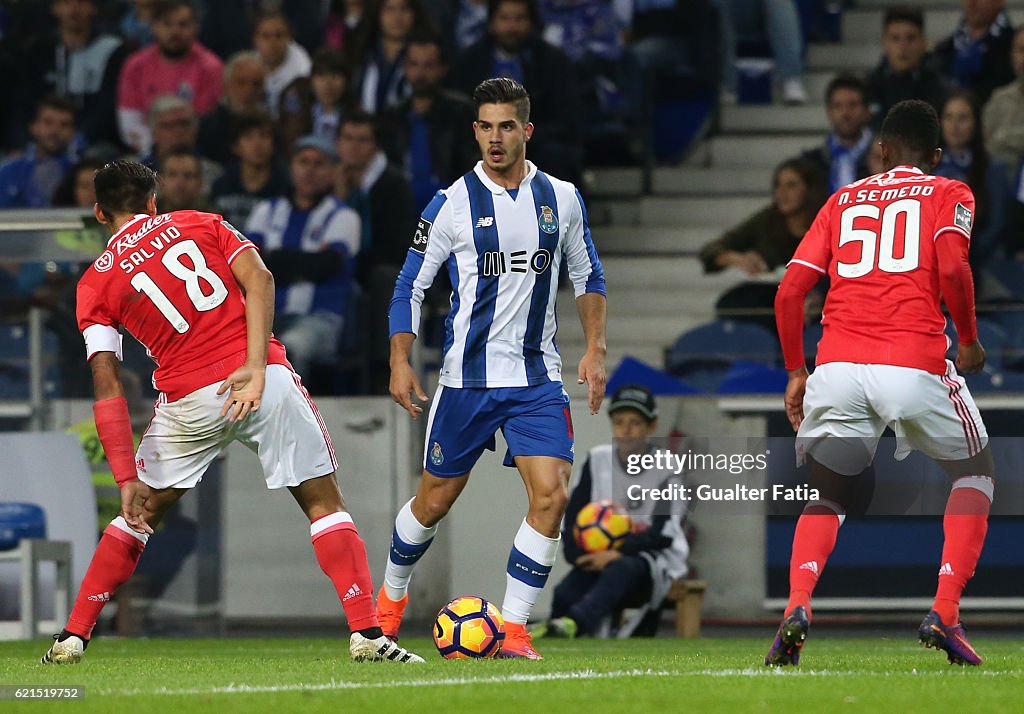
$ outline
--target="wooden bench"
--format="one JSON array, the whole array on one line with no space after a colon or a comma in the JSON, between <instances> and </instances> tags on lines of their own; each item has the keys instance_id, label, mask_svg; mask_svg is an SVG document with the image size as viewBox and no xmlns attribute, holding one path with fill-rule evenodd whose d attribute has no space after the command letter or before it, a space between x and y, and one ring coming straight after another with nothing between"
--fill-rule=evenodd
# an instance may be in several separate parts
<instances>
[{"instance_id":1,"label":"wooden bench","mask_svg":"<svg viewBox=\"0 0 1024 714\"><path fill-rule=\"evenodd\" d=\"M679 638L699 638L701 622L701 605L707 586L707 582L703 580L695 580L679 579L672 583L666 598L676 603L676 633Z\"/></svg>"}]
</instances>

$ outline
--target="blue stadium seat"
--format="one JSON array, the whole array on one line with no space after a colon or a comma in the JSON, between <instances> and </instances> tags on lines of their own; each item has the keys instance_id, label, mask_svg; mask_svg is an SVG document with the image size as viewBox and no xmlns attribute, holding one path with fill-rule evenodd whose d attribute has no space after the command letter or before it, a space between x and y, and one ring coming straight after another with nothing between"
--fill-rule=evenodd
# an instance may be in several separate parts
<instances>
[{"instance_id":1,"label":"blue stadium seat","mask_svg":"<svg viewBox=\"0 0 1024 714\"><path fill-rule=\"evenodd\" d=\"M985 271L998 281L1001 285L1007 289L1016 300L1024 302L1024 263L1016 260L992 260L985 264Z\"/></svg>"},{"instance_id":2,"label":"blue stadium seat","mask_svg":"<svg viewBox=\"0 0 1024 714\"><path fill-rule=\"evenodd\" d=\"M768 367L776 366L778 359L778 342L776 336L765 328L746 322L730 320L722 320L703 325L684 333L666 350L665 361L666 371L683 379L695 387L708 391L715 391L729 372L732 364L740 360Z\"/></svg>"},{"instance_id":3,"label":"blue stadium seat","mask_svg":"<svg viewBox=\"0 0 1024 714\"><path fill-rule=\"evenodd\" d=\"M1001 371L1005 366L1004 355L1011 343L1010 337L1005 330L996 323L987 319L977 319L978 337L986 352L986 365L996 372ZM950 340L950 347L947 353L947 357L954 360L957 352L957 334L951 319L948 319L945 331Z\"/></svg>"},{"instance_id":4,"label":"blue stadium seat","mask_svg":"<svg viewBox=\"0 0 1024 714\"><path fill-rule=\"evenodd\" d=\"M1004 364L1007 369L1019 371L1024 371L1024 310L1018 305L1005 309L986 314L985 318L1000 326L1009 337L1004 349ZM982 338L982 343L988 352L989 347L986 341Z\"/></svg>"},{"instance_id":5,"label":"blue stadium seat","mask_svg":"<svg viewBox=\"0 0 1024 714\"><path fill-rule=\"evenodd\" d=\"M35 504L14 502L0 502L0 551L10 550L16 548L21 540L27 538L46 538L46 524L45 513L41 507Z\"/></svg>"},{"instance_id":6,"label":"blue stadium seat","mask_svg":"<svg viewBox=\"0 0 1024 714\"><path fill-rule=\"evenodd\" d=\"M823 335L823 326L819 323L815 323L804 328L803 337L803 341L806 367L810 370L813 368L818 350L818 345Z\"/></svg>"}]
</instances>

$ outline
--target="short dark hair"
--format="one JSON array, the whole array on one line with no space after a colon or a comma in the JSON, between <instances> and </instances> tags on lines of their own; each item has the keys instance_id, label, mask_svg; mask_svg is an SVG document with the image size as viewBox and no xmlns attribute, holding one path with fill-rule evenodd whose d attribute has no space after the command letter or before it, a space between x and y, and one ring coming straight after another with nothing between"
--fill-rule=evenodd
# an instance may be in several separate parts
<instances>
[{"instance_id":1,"label":"short dark hair","mask_svg":"<svg viewBox=\"0 0 1024 714\"><path fill-rule=\"evenodd\" d=\"M158 21L163 19L174 12L184 7L189 9L195 17L196 11L192 1L190 0L159 0L154 6L152 15L153 21Z\"/></svg>"},{"instance_id":2,"label":"short dark hair","mask_svg":"<svg viewBox=\"0 0 1024 714\"><path fill-rule=\"evenodd\" d=\"M511 103L515 105L517 117L524 125L529 122L530 112L530 97L524 86L517 81L510 78L501 77L488 79L480 83L473 91L473 100L479 115L479 107L484 104L500 104Z\"/></svg>"},{"instance_id":3,"label":"short dark hair","mask_svg":"<svg viewBox=\"0 0 1024 714\"><path fill-rule=\"evenodd\" d=\"M487 5L487 19L489 23L503 3L517 3L526 5L531 23L534 29L539 29L541 22L539 7L537 0L488 0Z\"/></svg>"},{"instance_id":4,"label":"short dark hair","mask_svg":"<svg viewBox=\"0 0 1024 714\"><path fill-rule=\"evenodd\" d=\"M432 31L420 29L411 32L406 41L406 46L414 44L419 45L432 45L436 47L438 51L438 55L442 63L447 64L449 60L449 56L444 43L438 34Z\"/></svg>"},{"instance_id":5,"label":"short dark hair","mask_svg":"<svg viewBox=\"0 0 1024 714\"><path fill-rule=\"evenodd\" d=\"M201 172L202 168L202 162L200 156L191 148L182 146L178 146L169 150L161 156L161 165L165 167L170 159L179 158L187 158L194 161L197 169ZM159 173L157 177L159 179Z\"/></svg>"},{"instance_id":6,"label":"short dark hair","mask_svg":"<svg viewBox=\"0 0 1024 714\"><path fill-rule=\"evenodd\" d=\"M915 25L919 30L924 31L924 14L921 7L909 5L898 5L888 9L885 14L883 20L883 31L888 28L890 24L897 22L905 22Z\"/></svg>"},{"instance_id":7,"label":"short dark hair","mask_svg":"<svg viewBox=\"0 0 1024 714\"><path fill-rule=\"evenodd\" d=\"M929 103L919 100L904 100L894 105L885 116L878 138L882 142L897 144L926 158L940 145L940 122L935 110Z\"/></svg>"},{"instance_id":8,"label":"short dark hair","mask_svg":"<svg viewBox=\"0 0 1024 714\"><path fill-rule=\"evenodd\" d=\"M37 119L43 109L51 109L62 112L69 113L74 117L77 112L77 108L75 104L71 99L55 94L50 94L39 101L36 106L36 115Z\"/></svg>"},{"instance_id":9,"label":"short dark hair","mask_svg":"<svg viewBox=\"0 0 1024 714\"><path fill-rule=\"evenodd\" d=\"M109 218L116 214L145 213L149 198L157 192L157 174L149 167L135 161L117 160L105 165L97 171L94 180L97 201L102 212Z\"/></svg>"},{"instance_id":10,"label":"short dark hair","mask_svg":"<svg viewBox=\"0 0 1024 714\"><path fill-rule=\"evenodd\" d=\"M348 124L363 126L370 126L375 142L378 142L378 129L377 122L374 116L361 108L358 108L344 114L339 125L339 135L340 137L341 128Z\"/></svg>"},{"instance_id":11,"label":"short dark hair","mask_svg":"<svg viewBox=\"0 0 1024 714\"><path fill-rule=\"evenodd\" d=\"M854 91L860 94L862 101L866 106L869 102L870 91L869 86L865 80L857 75L849 73L841 73L832 79L828 84L826 90L826 104L830 103L833 95L836 91L844 89Z\"/></svg>"},{"instance_id":12,"label":"short dark hair","mask_svg":"<svg viewBox=\"0 0 1024 714\"><path fill-rule=\"evenodd\" d=\"M260 11L256 16L252 24L253 34L257 31L261 24L267 21L276 20L283 23L289 35L293 35L292 25L286 15L278 9L271 8Z\"/></svg>"},{"instance_id":13,"label":"short dark hair","mask_svg":"<svg viewBox=\"0 0 1024 714\"><path fill-rule=\"evenodd\" d=\"M313 56L311 66L310 75L330 74L341 75L347 78L351 76L350 65L343 52L337 49L329 47L325 47L316 51Z\"/></svg>"},{"instance_id":14,"label":"short dark hair","mask_svg":"<svg viewBox=\"0 0 1024 714\"><path fill-rule=\"evenodd\" d=\"M269 131L273 134L276 127L273 119L267 111L263 110L257 110L240 114L235 116L230 123L228 129L228 135L229 145L232 146L245 134L251 131L259 129L265 129Z\"/></svg>"}]
</instances>

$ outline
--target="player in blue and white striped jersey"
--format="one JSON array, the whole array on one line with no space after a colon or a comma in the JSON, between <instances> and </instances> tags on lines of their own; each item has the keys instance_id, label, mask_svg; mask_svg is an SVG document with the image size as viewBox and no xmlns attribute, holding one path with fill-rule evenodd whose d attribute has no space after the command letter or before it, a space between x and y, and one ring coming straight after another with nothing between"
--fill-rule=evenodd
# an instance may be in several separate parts
<instances>
[{"instance_id":1,"label":"player in blue and white striped jersey","mask_svg":"<svg viewBox=\"0 0 1024 714\"><path fill-rule=\"evenodd\" d=\"M568 397L562 387L561 360L555 345L555 299L560 268L564 261L574 286L577 305L588 347L578 366L578 383L587 383L590 412L596 415L605 392L605 284L603 270L590 235L585 207L576 187L539 171L524 155L531 133L528 92L515 80L502 78L483 81L473 93L478 115L473 128L484 159L470 172L435 196L422 215L391 301L391 395L415 418L423 411L412 397L427 401L409 361L424 293L444 265L453 285L439 386L429 413L423 472L417 495L398 513L383 587L378 595L378 616L385 634L397 638L412 568L428 547L440 522L457 498L484 449L495 449L495 433L501 429L509 448L504 464L520 469L530 501L529 511L516 535L507 566L507 589L502 611L507 628L503 656L539 659L524 625L555 561L573 454L573 436Z\"/></svg>"}]
</instances>

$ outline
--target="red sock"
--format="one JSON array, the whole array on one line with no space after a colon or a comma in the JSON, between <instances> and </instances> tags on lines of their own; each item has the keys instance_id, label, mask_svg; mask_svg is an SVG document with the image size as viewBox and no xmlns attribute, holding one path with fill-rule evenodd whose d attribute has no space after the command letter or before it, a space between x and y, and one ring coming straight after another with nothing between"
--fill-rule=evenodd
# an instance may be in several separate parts
<instances>
[{"instance_id":1,"label":"red sock","mask_svg":"<svg viewBox=\"0 0 1024 714\"><path fill-rule=\"evenodd\" d=\"M816 584L834 547L841 520L834 510L825 505L808 505L798 520L793 540L790 568L790 596L786 611L787 616L796 606L804 606L810 615L810 598Z\"/></svg>"},{"instance_id":2,"label":"red sock","mask_svg":"<svg viewBox=\"0 0 1024 714\"><path fill-rule=\"evenodd\" d=\"M119 515L104 531L83 580L72 611L65 629L86 639L90 638L102 608L111 598L116 590L133 574L148 539L148 535L135 533Z\"/></svg>"},{"instance_id":3,"label":"red sock","mask_svg":"<svg viewBox=\"0 0 1024 714\"><path fill-rule=\"evenodd\" d=\"M933 608L940 616L945 625L959 624L959 602L964 587L973 574L982 549L987 531L987 519L991 503L989 494L972 487L954 487L948 498L943 522L944 540L936 594Z\"/></svg>"},{"instance_id":4,"label":"red sock","mask_svg":"<svg viewBox=\"0 0 1024 714\"><path fill-rule=\"evenodd\" d=\"M333 584L344 608L350 629L356 631L379 626L372 596L372 582L364 544L349 514L344 512L336 512L316 519L311 524L311 538L318 562Z\"/></svg>"}]
</instances>

